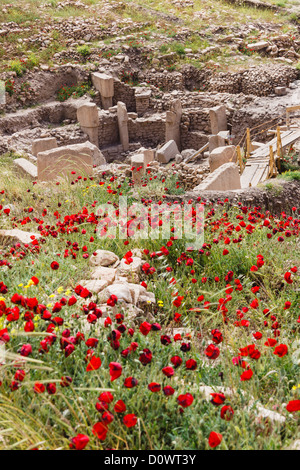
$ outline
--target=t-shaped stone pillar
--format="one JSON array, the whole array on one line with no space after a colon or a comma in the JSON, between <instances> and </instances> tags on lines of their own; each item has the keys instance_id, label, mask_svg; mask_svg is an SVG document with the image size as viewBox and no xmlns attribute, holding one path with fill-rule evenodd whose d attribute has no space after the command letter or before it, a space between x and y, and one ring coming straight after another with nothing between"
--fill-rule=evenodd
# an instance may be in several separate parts
<instances>
[{"instance_id":1,"label":"t-shaped stone pillar","mask_svg":"<svg viewBox=\"0 0 300 470\"><path fill-rule=\"evenodd\" d=\"M166 114L166 133L165 138L166 142L173 140L175 141L179 150L181 149L180 122L181 124L182 110L181 102L178 98L177 100L173 101L171 105L170 109Z\"/></svg>"},{"instance_id":2,"label":"t-shaped stone pillar","mask_svg":"<svg viewBox=\"0 0 300 470\"><path fill-rule=\"evenodd\" d=\"M107 110L108 108L112 107L112 99L114 95L114 81L113 77L108 75L104 73L93 73L92 76L92 81L95 88L100 92L103 109Z\"/></svg>"},{"instance_id":3,"label":"t-shaped stone pillar","mask_svg":"<svg viewBox=\"0 0 300 470\"><path fill-rule=\"evenodd\" d=\"M129 148L129 141L128 122L128 118L127 109L125 103L124 103L120 101L117 104L117 115L119 131L120 139L122 146L124 151L127 151Z\"/></svg>"},{"instance_id":4,"label":"t-shaped stone pillar","mask_svg":"<svg viewBox=\"0 0 300 470\"><path fill-rule=\"evenodd\" d=\"M99 118L98 109L95 103L87 103L80 106L77 110L77 118L80 124L82 131L88 135L90 142L99 148L99 134L98 136Z\"/></svg>"},{"instance_id":5,"label":"t-shaped stone pillar","mask_svg":"<svg viewBox=\"0 0 300 470\"><path fill-rule=\"evenodd\" d=\"M211 131L213 135L217 135L220 131L226 131L227 129L227 124L226 107L223 105L219 106L209 109L209 113L211 125Z\"/></svg>"}]
</instances>

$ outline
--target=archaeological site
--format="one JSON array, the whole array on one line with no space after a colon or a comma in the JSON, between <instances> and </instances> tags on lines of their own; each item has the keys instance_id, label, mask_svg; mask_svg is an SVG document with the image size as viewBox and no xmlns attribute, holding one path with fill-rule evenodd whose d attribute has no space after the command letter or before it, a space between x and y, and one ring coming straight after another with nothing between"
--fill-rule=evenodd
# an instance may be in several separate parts
<instances>
[{"instance_id":1,"label":"archaeological site","mask_svg":"<svg viewBox=\"0 0 300 470\"><path fill-rule=\"evenodd\" d=\"M102 450L100 462L111 465L180 464L200 465L200 450L300 450L300 238L300 0L167 0L0 0L0 450Z\"/></svg>"}]
</instances>

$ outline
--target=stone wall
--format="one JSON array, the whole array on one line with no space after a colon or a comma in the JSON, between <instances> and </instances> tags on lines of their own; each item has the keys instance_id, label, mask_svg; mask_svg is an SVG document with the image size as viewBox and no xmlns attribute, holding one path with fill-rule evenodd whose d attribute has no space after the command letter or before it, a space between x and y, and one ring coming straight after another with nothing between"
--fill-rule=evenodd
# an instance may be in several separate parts
<instances>
[{"instance_id":1,"label":"stone wall","mask_svg":"<svg viewBox=\"0 0 300 470\"><path fill-rule=\"evenodd\" d=\"M179 90L184 90L184 80L183 75L179 72L171 72L165 71L167 72L158 72L154 73L148 72L147 73L141 72L139 73L138 78L140 82L144 82L148 84L153 85L159 89L166 91Z\"/></svg>"},{"instance_id":2,"label":"stone wall","mask_svg":"<svg viewBox=\"0 0 300 470\"><path fill-rule=\"evenodd\" d=\"M129 112L136 112L135 91L134 87L128 85L120 81L115 79L114 82L114 90L113 105L116 105L118 101L121 101L126 104L127 110Z\"/></svg>"},{"instance_id":3,"label":"stone wall","mask_svg":"<svg viewBox=\"0 0 300 470\"><path fill-rule=\"evenodd\" d=\"M274 93L276 86L285 86L297 79L298 73L296 69L289 66L273 65L271 66L265 66L261 68L255 68L247 70L243 72L233 73L220 73L212 78L210 82L210 90L225 93L233 93L231 94L243 93L247 95L252 94L258 96L267 96Z\"/></svg>"},{"instance_id":4,"label":"stone wall","mask_svg":"<svg viewBox=\"0 0 300 470\"><path fill-rule=\"evenodd\" d=\"M99 148L115 145L120 143L119 132L118 127L117 114L113 114L102 110L99 114Z\"/></svg>"},{"instance_id":5,"label":"stone wall","mask_svg":"<svg viewBox=\"0 0 300 470\"><path fill-rule=\"evenodd\" d=\"M143 146L152 147L156 147L157 145L165 142L165 118L158 115L154 115L146 119L142 118L133 119L129 119L128 123L129 137L130 142L140 142Z\"/></svg>"}]
</instances>

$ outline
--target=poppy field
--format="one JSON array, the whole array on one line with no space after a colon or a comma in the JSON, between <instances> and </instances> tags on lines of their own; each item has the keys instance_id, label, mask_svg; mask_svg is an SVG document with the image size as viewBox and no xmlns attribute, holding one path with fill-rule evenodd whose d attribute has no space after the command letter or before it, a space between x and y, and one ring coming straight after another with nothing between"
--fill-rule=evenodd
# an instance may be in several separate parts
<instances>
[{"instance_id":1,"label":"poppy field","mask_svg":"<svg viewBox=\"0 0 300 470\"><path fill-rule=\"evenodd\" d=\"M125 195L148 208L153 200L143 197L143 186L138 195L128 180L122 184L114 177L107 179L105 174L92 178L82 177L46 185L17 179L9 168L0 175L0 229L17 229L41 235L26 245L0 238L0 449L141 450L277 450L289 448L299 439L300 384L299 369L300 289L299 266L300 209L294 206L291 214L272 214L259 207L231 206L226 199L213 204L200 200L189 201L192 219L195 202L204 203L204 246L196 250L186 249L186 239L170 235L169 239L137 239L132 232L125 240L99 236L96 206L107 202L118 212L119 195ZM87 279L90 271L89 259L98 249L111 251L130 265L134 250L138 250L143 260L139 284L155 295L155 302L145 306L142 315L129 314L127 304L113 294L104 301L80 284L80 280ZM168 187L166 182L157 182L158 204L167 201ZM143 184L146 192L152 181Z\"/></svg>"}]
</instances>

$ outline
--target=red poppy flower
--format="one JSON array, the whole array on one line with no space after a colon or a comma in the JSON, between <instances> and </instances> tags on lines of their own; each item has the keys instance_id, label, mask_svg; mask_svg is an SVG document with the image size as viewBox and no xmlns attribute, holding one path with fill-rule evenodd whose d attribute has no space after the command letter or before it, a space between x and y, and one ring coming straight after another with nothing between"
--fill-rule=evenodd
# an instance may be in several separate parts
<instances>
[{"instance_id":1,"label":"red poppy flower","mask_svg":"<svg viewBox=\"0 0 300 470\"><path fill-rule=\"evenodd\" d=\"M55 261L53 261L50 266L51 266L51 269L56 270L60 269L59 268L59 263Z\"/></svg>"},{"instance_id":2,"label":"red poppy flower","mask_svg":"<svg viewBox=\"0 0 300 470\"><path fill-rule=\"evenodd\" d=\"M286 407L287 411L292 412L300 411L300 400L293 400L289 402Z\"/></svg>"},{"instance_id":3,"label":"red poppy flower","mask_svg":"<svg viewBox=\"0 0 300 470\"><path fill-rule=\"evenodd\" d=\"M134 377L130 377L126 378L124 382L124 386L127 388L132 388L136 386L137 386L138 382Z\"/></svg>"},{"instance_id":4,"label":"red poppy flower","mask_svg":"<svg viewBox=\"0 0 300 470\"><path fill-rule=\"evenodd\" d=\"M189 393L187 393L178 396L177 401L179 404L180 405L184 408L188 407L188 406L192 405L192 404L194 400L193 396Z\"/></svg>"},{"instance_id":5,"label":"red poppy flower","mask_svg":"<svg viewBox=\"0 0 300 470\"><path fill-rule=\"evenodd\" d=\"M145 322L142 323L139 328L140 332L145 336L147 336L151 330L151 324L145 321Z\"/></svg>"},{"instance_id":6,"label":"red poppy flower","mask_svg":"<svg viewBox=\"0 0 300 470\"><path fill-rule=\"evenodd\" d=\"M117 413L122 413L126 411L126 407L125 403L121 400L118 400L115 405L114 407L114 411Z\"/></svg>"},{"instance_id":7,"label":"red poppy flower","mask_svg":"<svg viewBox=\"0 0 300 470\"><path fill-rule=\"evenodd\" d=\"M95 356L92 356L92 357L86 368L86 370L87 372L99 369L102 363L100 358Z\"/></svg>"},{"instance_id":8,"label":"red poppy flower","mask_svg":"<svg viewBox=\"0 0 300 470\"><path fill-rule=\"evenodd\" d=\"M149 384L148 387L149 390L154 393L159 392L161 389L161 385L157 383L153 382Z\"/></svg>"},{"instance_id":9,"label":"red poppy flower","mask_svg":"<svg viewBox=\"0 0 300 470\"><path fill-rule=\"evenodd\" d=\"M183 362L181 357L177 356L173 356L171 359L171 363L173 364L175 368L179 367L182 363Z\"/></svg>"},{"instance_id":10,"label":"red poppy flower","mask_svg":"<svg viewBox=\"0 0 300 470\"><path fill-rule=\"evenodd\" d=\"M206 356L210 359L215 359L220 355L220 351L218 347L217 348L214 344L210 344L205 350L204 352Z\"/></svg>"},{"instance_id":11,"label":"red poppy flower","mask_svg":"<svg viewBox=\"0 0 300 470\"><path fill-rule=\"evenodd\" d=\"M29 344L25 344L24 346L23 344L20 350L20 355L21 355L25 357L29 356L32 352L32 346Z\"/></svg>"},{"instance_id":12,"label":"red poppy flower","mask_svg":"<svg viewBox=\"0 0 300 470\"><path fill-rule=\"evenodd\" d=\"M122 368L121 364L115 362L111 362L109 365L111 381L113 381L117 379L117 378L121 376L122 372Z\"/></svg>"},{"instance_id":13,"label":"red poppy flower","mask_svg":"<svg viewBox=\"0 0 300 470\"><path fill-rule=\"evenodd\" d=\"M221 419L228 421L232 420L234 413L234 412L231 406L227 405L224 405L221 409L220 415Z\"/></svg>"},{"instance_id":14,"label":"red poppy flower","mask_svg":"<svg viewBox=\"0 0 300 470\"><path fill-rule=\"evenodd\" d=\"M123 417L123 422L125 426L129 428L135 426L137 422L137 416L136 418L135 414L128 414Z\"/></svg>"},{"instance_id":15,"label":"red poppy flower","mask_svg":"<svg viewBox=\"0 0 300 470\"><path fill-rule=\"evenodd\" d=\"M221 442L223 437L222 438L222 434L214 432L211 432L209 436L208 442L210 447L213 448L217 447Z\"/></svg>"},{"instance_id":16,"label":"red poppy flower","mask_svg":"<svg viewBox=\"0 0 300 470\"><path fill-rule=\"evenodd\" d=\"M249 369L245 371L241 374L240 379L241 381L245 381L250 380L253 375L253 371L250 369Z\"/></svg>"},{"instance_id":17,"label":"red poppy flower","mask_svg":"<svg viewBox=\"0 0 300 470\"><path fill-rule=\"evenodd\" d=\"M82 450L85 448L89 441L89 437L83 434L78 434L78 435L71 439L71 443L69 445L70 449Z\"/></svg>"},{"instance_id":18,"label":"red poppy flower","mask_svg":"<svg viewBox=\"0 0 300 470\"><path fill-rule=\"evenodd\" d=\"M162 369L163 374L167 377L172 377L174 374L174 370L171 366L167 366Z\"/></svg>"},{"instance_id":19,"label":"red poppy flower","mask_svg":"<svg viewBox=\"0 0 300 470\"><path fill-rule=\"evenodd\" d=\"M103 423L99 422L95 424L92 429L93 434L98 437L98 439L103 441L107 438L106 437L108 430L106 426Z\"/></svg>"},{"instance_id":20,"label":"red poppy flower","mask_svg":"<svg viewBox=\"0 0 300 470\"><path fill-rule=\"evenodd\" d=\"M215 405L215 406L219 406L223 404L225 402L226 398L224 394L222 393L211 393L210 395L213 397L211 401L211 403Z\"/></svg>"},{"instance_id":21,"label":"red poppy flower","mask_svg":"<svg viewBox=\"0 0 300 470\"><path fill-rule=\"evenodd\" d=\"M174 394L175 392L175 391L172 387L168 385L169 386L165 386L163 389L163 391L166 396L170 396Z\"/></svg>"},{"instance_id":22,"label":"red poppy flower","mask_svg":"<svg viewBox=\"0 0 300 470\"><path fill-rule=\"evenodd\" d=\"M273 350L273 354L278 355L276 356L281 357L285 356L288 352L288 347L284 344L280 344L276 346L274 352Z\"/></svg>"},{"instance_id":23,"label":"red poppy flower","mask_svg":"<svg viewBox=\"0 0 300 470\"><path fill-rule=\"evenodd\" d=\"M37 382L36 382L34 386L34 392L38 394L43 393L45 390L46 389L44 384Z\"/></svg>"},{"instance_id":24,"label":"red poppy flower","mask_svg":"<svg viewBox=\"0 0 300 470\"><path fill-rule=\"evenodd\" d=\"M286 272L284 275L284 277L285 281L289 284L292 284L293 282L293 280L291 278L291 274L290 272Z\"/></svg>"},{"instance_id":25,"label":"red poppy flower","mask_svg":"<svg viewBox=\"0 0 300 470\"><path fill-rule=\"evenodd\" d=\"M111 307L114 307L118 301L118 300L117 296L116 296L112 294L108 300L107 301L107 305Z\"/></svg>"},{"instance_id":26,"label":"red poppy flower","mask_svg":"<svg viewBox=\"0 0 300 470\"><path fill-rule=\"evenodd\" d=\"M190 359L186 361L186 368L189 370L196 370L197 366L197 362L193 359Z\"/></svg>"}]
</instances>

